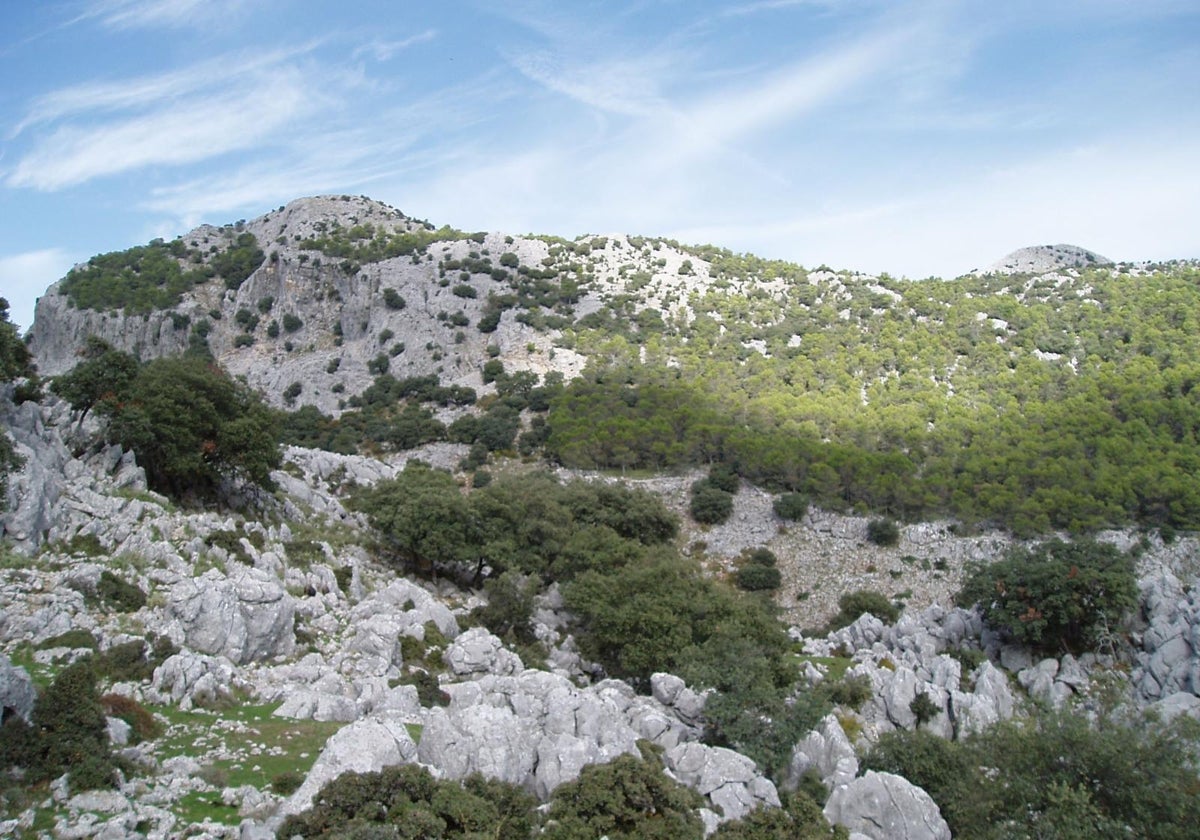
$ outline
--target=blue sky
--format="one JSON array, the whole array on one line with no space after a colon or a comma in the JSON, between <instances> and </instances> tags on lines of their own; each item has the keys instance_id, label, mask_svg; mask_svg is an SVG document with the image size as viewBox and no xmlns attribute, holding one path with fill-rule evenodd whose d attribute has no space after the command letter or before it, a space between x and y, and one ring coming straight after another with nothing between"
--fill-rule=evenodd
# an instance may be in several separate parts
<instances>
[{"instance_id":1,"label":"blue sky","mask_svg":"<svg viewBox=\"0 0 1200 840\"><path fill-rule=\"evenodd\" d=\"M248 219L304 194L367 194L440 226L565 235L620 232L668 236L803 263L915 277L959 275L1025 245L1069 242L1121 260L1200 257L1200 8L1194 0L679 0L413 2L374 0L0 0L0 293L12 302L11 320L28 327L34 299L73 264L91 255L184 233L197 223Z\"/></svg>"}]
</instances>

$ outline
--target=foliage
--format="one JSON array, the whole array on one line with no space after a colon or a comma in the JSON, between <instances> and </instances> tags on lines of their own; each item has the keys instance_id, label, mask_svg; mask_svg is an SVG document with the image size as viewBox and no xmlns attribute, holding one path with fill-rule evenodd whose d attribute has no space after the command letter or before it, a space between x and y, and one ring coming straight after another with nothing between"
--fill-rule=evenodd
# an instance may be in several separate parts
<instances>
[{"instance_id":1,"label":"foliage","mask_svg":"<svg viewBox=\"0 0 1200 840\"><path fill-rule=\"evenodd\" d=\"M121 400L106 406L109 440L134 451L152 487L172 495L211 495L224 477L240 477L269 487L269 473L280 461L272 414L250 389L230 378L224 371L196 357L160 358L142 366Z\"/></svg>"},{"instance_id":2,"label":"foliage","mask_svg":"<svg viewBox=\"0 0 1200 840\"><path fill-rule=\"evenodd\" d=\"M1123 719L1103 710L1095 723L1071 710L1040 713L1033 718L1002 723L960 742L945 741L924 731L887 733L864 759L863 768L899 773L923 788L936 800L954 835L989 840L1003 838L1066 837L1088 840L1124 836L1169 840L1191 836L1200 817L1195 752L1198 742L1195 722L1181 720L1169 726L1145 719Z\"/></svg>"},{"instance_id":3,"label":"foliage","mask_svg":"<svg viewBox=\"0 0 1200 840\"><path fill-rule=\"evenodd\" d=\"M773 500L773 509L776 515L785 520L798 521L802 520L807 513L809 505L807 497L800 493L788 492L780 495Z\"/></svg>"},{"instance_id":4,"label":"foliage","mask_svg":"<svg viewBox=\"0 0 1200 840\"><path fill-rule=\"evenodd\" d=\"M757 808L741 820L723 823L711 837L715 840L846 840L849 835L845 828L831 826L826 820L818 803L802 793L796 793L785 797L781 808Z\"/></svg>"},{"instance_id":5,"label":"foliage","mask_svg":"<svg viewBox=\"0 0 1200 840\"><path fill-rule=\"evenodd\" d=\"M122 309L131 314L171 308L178 304L184 294L196 285L206 282L215 273L213 268L202 265L200 251L186 248L179 239L167 244L157 238L147 245L92 257L85 266L72 269L61 282L61 290L75 307L83 309L108 310ZM185 259L200 266L185 271L180 261Z\"/></svg>"},{"instance_id":6,"label":"foliage","mask_svg":"<svg viewBox=\"0 0 1200 840\"><path fill-rule=\"evenodd\" d=\"M496 577L487 579L484 586L487 599L486 605L475 608L471 616L481 622L490 632L512 644L531 644L537 641L533 631L532 620L537 584L536 579L527 579L515 571L508 570Z\"/></svg>"},{"instance_id":7,"label":"foliage","mask_svg":"<svg viewBox=\"0 0 1200 840\"><path fill-rule=\"evenodd\" d=\"M1017 548L999 562L971 565L956 601L963 606L978 606L986 623L1019 642L1051 653L1065 648L1076 651L1091 647L1105 628L1115 628L1123 615L1137 604L1137 591L1133 559L1113 546L1091 540L1065 542L1055 539L1027 549Z\"/></svg>"},{"instance_id":8,"label":"foliage","mask_svg":"<svg viewBox=\"0 0 1200 840\"><path fill-rule=\"evenodd\" d=\"M133 612L144 606L146 602L146 595L140 588L116 576L109 569L103 569L101 573L96 590L96 594L101 601L110 607L120 612Z\"/></svg>"},{"instance_id":9,"label":"foliage","mask_svg":"<svg viewBox=\"0 0 1200 840\"><path fill-rule=\"evenodd\" d=\"M0 740L0 768L20 767L25 771L27 783L35 783L53 779L66 772L73 792L114 785L116 765L109 745L104 714L95 685L96 677L87 659L66 667L35 701L31 727L15 716L5 722Z\"/></svg>"},{"instance_id":10,"label":"foliage","mask_svg":"<svg viewBox=\"0 0 1200 840\"><path fill-rule=\"evenodd\" d=\"M258 244L255 236L248 232L242 232L236 238L233 245L215 255L210 263L211 268L224 280L226 288L236 290L263 263L265 256Z\"/></svg>"},{"instance_id":11,"label":"foliage","mask_svg":"<svg viewBox=\"0 0 1200 840\"><path fill-rule=\"evenodd\" d=\"M302 836L307 839L357 837L434 838L478 838L485 836L497 840L528 840L532 835L535 823L534 798L515 786L473 775L460 782L435 779L426 768L416 765L398 765L367 773L347 772L327 784L314 798L311 808L297 815L289 816L277 833L281 837Z\"/></svg>"},{"instance_id":12,"label":"foliage","mask_svg":"<svg viewBox=\"0 0 1200 840\"><path fill-rule=\"evenodd\" d=\"M865 613L869 613L889 624L895 622L899 616L900 609L882 594L871 590L857 590L843 595L839 599L839 611L829 622L828 631L838 630L851 624Z\"/></svg>"},{"instance_id":13,"label":"foliage","mask_svg":"<svg viewBox=\"0 0 1200 840\"><path fill-rule=\"evenodd\" d=\"M767 566L754 563L747 563L738 568L735 574L736 585L742 590L753 591L775 590L781 586L781 572L773 566Z\"/></svg>"},{"instance_id":14,"label":"foliage","mask_svg":"<svg viewBox=\"0 0 1200 840\"><path fill-rule=\"evenodd\" d=\"M89 336L82 351L83 360L70 371L55 378L51 384L51 390L70 404L72 408L86 415L88 411L103 401L115 404L127 394L138 372L138 360L130 354L117 350L99 337Z\"/></svg>"},{"instance_id":15,"label":"foliage","mask_svg":"<svg viewBox=\"0 0 1200 840\"><path fill-rule=\"evenodd\" d=\"M693 519L704 524L719 524L727 521L733 510L733 495L727 491L713 485L707 480L701 480L694 483L691 488L691 498L689 506L689 511Z\"/></svg>"},{"instance_id":16,"label":"foliage","mask_svg":"<svg viewBox=\"0 0 1200 840\"><path fill-rule=\"evenodd\" d=\"M0 383L7 383L17 378L30 375L32 371L32 356L18 333L16 326L9 321L9 304L5 298L0 297Z\"/></svg>"},{"instance_id":17,"label":"foliage","mask_svg":"<svg viewBox=\"0 0 1200 840\"><path fill-rule=\"evenodd\" d=\"M389 310L398 311L404 309L407 305L405 299L393 288L389 287L384 289L383 293L383 297L385 305Z\"/></svg>"},{"instance_id":18,"label":"foliage","mask_svg":"<svg viewBox=\"0 0 1200 840\"><path fill-rule=\"evenodd\" d=\"M651 748L643 748L643 759L623 754L610 763L586 766L577 780L559 786L551 797L542 836L548 840L593 840L598 837L607 837L611 840L700 840L704 835L702 823L694 811L704 803L700 796L669 778L663 771L656 753Z\"/></svg>"},{"instance_id":19,"label":"foliage","mask_svg":"<svg viewBox=\"0 0 1200 840\"><path fill-rule=\"evenodd\" d=\"M876 545L886 547L898 545L900 535L900 531L896 522L886 518L869 520L867 527L867 537L870 542Z\"/></svg>"}]
</instances>

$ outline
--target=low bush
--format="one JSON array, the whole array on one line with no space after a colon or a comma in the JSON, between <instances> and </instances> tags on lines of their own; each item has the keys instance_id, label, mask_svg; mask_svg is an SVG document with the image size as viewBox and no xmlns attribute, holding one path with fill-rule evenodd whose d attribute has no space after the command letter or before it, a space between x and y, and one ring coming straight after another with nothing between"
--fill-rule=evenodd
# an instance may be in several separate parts
<instances>
[{"instance_id":1,"label":"low bush","mask_svg":"<svg viewBox=\"0 0 1200 840\"><path fill-rule=\"evenodd\" d=\"M867 537L870 542L882 547L888 547L897 545L900 537L900 530L898 524L890 519L882 518L871 520L867 526Z\"/></svg>"},{"instance_id":2,"label":"low bush","mask_svg":"<svg viewBox=\"0 0 1200 840\"><path fill-rule=\"evenodd\" d=\"M848 626L865 613L869 613L889 624L894 623L899 616L900 609L881 593L871 590L858 590L844 595L839 599L839 611L830 622L827 629L833 631Z\"/></svg>"}]
</instances>

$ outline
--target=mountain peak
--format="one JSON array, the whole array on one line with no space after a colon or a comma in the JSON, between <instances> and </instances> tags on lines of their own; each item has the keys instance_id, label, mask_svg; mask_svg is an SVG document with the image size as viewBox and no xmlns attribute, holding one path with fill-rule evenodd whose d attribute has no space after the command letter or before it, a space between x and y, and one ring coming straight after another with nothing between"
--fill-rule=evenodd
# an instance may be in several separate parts
<instances>
[{"instance_id":1,"label":"mountain peak","mask_svg":"<svg viewBox=\"0 0 1200 840\"><path fill-rule=\"evenodd\" d=\"M1078 246L1066 244L1026 247L1013 251L991 266L990 271L998 273L1043 273L1064 268L1079 268L1111 265L1113 261L1094 252Z\"/></svg>"}]
</instances>

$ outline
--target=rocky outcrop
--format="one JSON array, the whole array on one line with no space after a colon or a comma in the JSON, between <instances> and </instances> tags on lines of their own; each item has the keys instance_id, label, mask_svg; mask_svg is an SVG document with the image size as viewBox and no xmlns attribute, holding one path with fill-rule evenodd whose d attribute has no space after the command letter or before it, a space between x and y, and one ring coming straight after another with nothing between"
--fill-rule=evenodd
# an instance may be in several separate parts
<instances>
[{"instance_id":1,"label":"rocky outcrop","mask_svg":"<svg viewBox=\"0 0 1200 840\"><path fill-rule=\"evenodd\" d=\"M233 664L227 658L200 655L188 650L170 657L155 669L148 697L155 702L175 704L186 710L196 707L213 706L230 700L234 692L242 683Z\"/></svg>"},{"instance_id":2,"label":"rocky outcrop","mask_svg":"<svg viewBox=\"0 0 1200 840\"><path fill-rule=\"evenodd\" d=\"M16 715L27 722L31 722L31 715L36 697L36 690L26 670L12 665L7 656L0 654L0 720L8 719L12 715Z\"/></svg>"},{"instance_id":3,"label":"rocky outcrop","mask_svg":"<svg viewBox=\"0 0 1200 840\"><path fill-rule=\"evenodd\" d=\"M1200 696L1200 595L1195 584L1186 587L1172 571L1161 567L1139 580L1142 608L1141 650L1136 654L1132 678L1135 691L1147 702L1155 702L1181 692Z\"/></svg>"},{"instance_id":4,"label":"rocky outcrop","mask_svg":"<svg viewBox=\"0 0 1200 840\"><path fill-rule=\"evenodd\" d=\"M871 840L950 840L951 833L940 813L938 806L928 794L902 777L893 774L869 771L863 776L833 791L824 807L825 817L830 823L846 827L853 835L858 834Z\"/></svg>"},{"instance_id":5,"label":"rocky outcrop","mask_svg":"<svg viewBox=\"0 0 1200 840\"><path fill-rule=\"evenodd\" d=\"M167 609L168 616L179 625L185 644L194 650L217 656L224 656L237 665L292 653L295 643L293 625L295 608L292 597L287 594L278 580L257 569L242 568L227 578L214 569L199 578L181 580L171 588Z\"/></svg>"}]
</instances>

